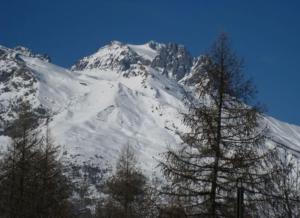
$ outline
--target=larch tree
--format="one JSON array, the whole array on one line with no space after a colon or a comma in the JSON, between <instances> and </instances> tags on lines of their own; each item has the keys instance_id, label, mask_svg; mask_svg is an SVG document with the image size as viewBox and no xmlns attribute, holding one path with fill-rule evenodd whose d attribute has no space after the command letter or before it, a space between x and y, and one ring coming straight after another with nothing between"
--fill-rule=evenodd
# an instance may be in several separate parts
<instances>
[{"instance_id":1,"label":"larch tree","mask_svg":"<svg viewBox=\"0 0 300 218\"><path fill-rule=\"evenodd\" d=\"M268 182L264 185L259 193L262 194L262 202L260 206L261 217L269 217L280 218L285 217L292 218L300 216L300 175L299 154L295 153L292 151L287 149L287 147L277 143L276 149L272 156L270 160L272 171L267 175Z\"/></svg>"},{"instance_id":2,"label":"larch tree","mask_svg":"<svg viewBox=\"0 0 300 218\"><path fill-rule=\"evenodd\" d=\"M237 180L242 180L244 186L253 189L261 182L264 174L262 169L264 160L263 156L268 152L261 148L264 143L265 137L265 128L260 127L260 108L252 104L255 91L251 82L244 77L242 62L231 49L229 41L225 34L221 34L208 53L202 57L202 65L195 69L195 73L188 79L193 87L192 93L187 95L188 112L183 114L183 122L188 129L187 133L178 133L182 141L181 146L174 148L169 148L167 152L163 154L160 164L163 173L169 185L163 190L163 194L174 197L185 209L185 213L190 217L207 217L211 218L222 217L234 217L235 209Z\"/></svg>"}]
</instances>

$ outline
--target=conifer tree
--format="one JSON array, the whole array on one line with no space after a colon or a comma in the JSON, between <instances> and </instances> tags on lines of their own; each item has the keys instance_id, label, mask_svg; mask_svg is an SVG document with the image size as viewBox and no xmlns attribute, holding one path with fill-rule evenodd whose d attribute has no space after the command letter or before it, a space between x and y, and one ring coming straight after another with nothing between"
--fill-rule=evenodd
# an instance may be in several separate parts
<instances>
[{"instance_id":1,"label":"conifer tree","mask_svg":"<svg viewBox=\"0 0 300 218\"><path fill-rule=\"evenodd\" d=\"M185 209L185 213L189 216L215 218L220 217L235 217L236 187L237 180L241 179L246 187L253 189L261 182L264 151L259 149L264 141L264 131L260 126L260 112L259 107L253 105L252 101L255 91L250 81L245 79L243 73L242 63L231 50L229 40L225 34L221 34L210 51L202 59L203 63L190 78L190 84L193 85L192 95L187 95L188 112L183 114L183 122L190 130L186 133L179 133L183 143L177 148L171 148L164 154L160 165L169 185L164 189L163 194L175 197ZM251 102L252 106L246 104Z\"/></svg>"},{"instance_id":2,"label":"conifer tree","mask_svg":"<svg viewBox=\"0 0 300 218\"><path fill-rule=\"evenodd\" d=\"M35 164L36 151L38 147L42 142L42 137L40 137L39 133L35 128L35 116L28 102L24 101L20 105L18 116L12 125L11 132L12 143L4 157L3 164L1 167L1 179L0 183L1 197L1 202L3 214L8 217L30 217L34 215L33 211L35 206L32 197L35 196L35 188L33 180L37 177L34 170Z\"/></svg>"},{"instance_id":3,"label":"conifer tree","mask_svg":"<svg viewBox=\"0 0 300 218\"><path fill-rule=\"evenodd\" d=\"M62 166L58 158L58 147L54 145L50 135L50 131L47 124L45 137L37 128L41 124L41 120L39 119L31 108L29 103L25 101L20 104L20 109L18 113L18 117L13 124L11 131L12 142L3 158L0 170L0 210L2 217L30 218L35 217L69 217L69 203L68 199L70 195L68 182L62 171Z\"/></svg>"},{"instance_id":4,"label":"conifer tree","mask_svg":"<svg viewBox=\"0 0 300 218\"><path fill-rule=\"evenodd\" d=\"M128 144L122 151L117 164L115 173L109 179L107 183L107 189L105 193L108 195L108 198L103 201L101 206L99 204L97 215L99 217L131 218L138 217L147 217L147 211L145 207L146 191L146 177L142 174L137 166L137 161L133 150Z\"/></svg>"},{"instance_id":5,"label":"conifer tree","mask_svg":"<svg viewBox=\"0 0 300 218\"><path fill-rule=\"evenodd\" d=\"M52 217L69 216L70 205L69 198L71 193L71 189L70 182L63 172L63 166L59 158L60 152L60 147L55 144L50 132L49 123L49 118L47 118L46 125L46 129L45 136L43 142L39 148L37 152L38 154L36 158L36 168L35 168L37 175L36 174L37 181L36 188L39 194L37 194L38 199L37 206L37 213L39 217Z\"/></svg>"},{"instance_id":6,"label":"conifer tree","mask_svg":"<svg viewBox=\"0 0 300 218\"><path fill-rule=\"evenodd\" d=\"M262 202L260 205L260 209L261 217L272 217L277 218L286 217L291 218L300 216L300 170L299 161L298 157L281 145L278 144L270 160L272 171L273 172L267 175L268 182L263 186L261 191L258 193L262 195Z\"/></svg>"}]
</instances>

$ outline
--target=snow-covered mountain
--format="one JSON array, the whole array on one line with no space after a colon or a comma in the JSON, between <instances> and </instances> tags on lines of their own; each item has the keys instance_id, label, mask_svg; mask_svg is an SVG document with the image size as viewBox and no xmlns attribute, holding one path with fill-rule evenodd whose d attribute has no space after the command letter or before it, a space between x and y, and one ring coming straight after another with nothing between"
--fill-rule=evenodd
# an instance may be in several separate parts
<instances>
[{"instance_id":1,"label":"snow-covered mountain","mask_svg":"<svg viewBox=\"0 0 300 218\"><path fill-rule=\"evenodd\" d=\"M76 157L76 161L82 162L90 160L95 161L103 161L113 164L123 146L130 143L136 150L142 167L150 173L157 164L155 158L169 146L178 143L179 139L174 132L178 129L184 128L181 123L180 112L186 110L183 100L186 92L192 84L192 75L201 65L203 58L192 57L185 47L174 43L164 44L157 43L152 41L143 45L132 45L114 41L101 48L95 53L80 60L70 69L66 69L51 63L48 56L34 54L29 50L22 47L11 49L0 46L0 140L2 144L9 143L8 131L9 123L15 118L18 103L24 98L29 100L36 112L42 115L48 111L54 116L51 124L52 134L56 140L72 157ZM300 127L288 124L266 116L264 120L270 128L270 135L280 142L294 149L300 150Z\"/></svg>"}]
</instances>

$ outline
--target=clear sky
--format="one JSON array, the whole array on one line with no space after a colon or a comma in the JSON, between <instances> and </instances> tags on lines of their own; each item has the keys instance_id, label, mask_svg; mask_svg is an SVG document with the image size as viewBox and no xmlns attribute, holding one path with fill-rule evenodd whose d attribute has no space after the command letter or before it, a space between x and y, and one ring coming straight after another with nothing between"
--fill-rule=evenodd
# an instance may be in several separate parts
<instances>
[{"instance_id":1,"label":"clear sky","mask_svg":"<svg viewBox=\"0 0 300 218\"><path fill-rule=\"evenodd\" d=\"M153 40L160 42L175 42L183 44L196 56L204 52L220 32L227 32L231 37L233 46L238 54L245 59L246 72L254 81L259 92L258 100L266 105L268 114L281 120L300 125L300 5L300 1L285 0L156 0L19 0L0 0L0 44L9 47L20 45L28 47L34 51L50 55L54 63L67 67L71 66L79 58L91 53L108 42L114 40L131 43L140 44Z\"/></svg>"}]
</instances>

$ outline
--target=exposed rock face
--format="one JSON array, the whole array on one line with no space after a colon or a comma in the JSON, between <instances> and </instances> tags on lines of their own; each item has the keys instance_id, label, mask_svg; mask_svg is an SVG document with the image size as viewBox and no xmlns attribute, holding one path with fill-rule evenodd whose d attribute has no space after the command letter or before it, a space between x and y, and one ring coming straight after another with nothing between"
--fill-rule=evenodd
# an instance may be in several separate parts
<instances>
[{"instance_id":1,"label":"exposed rock face","mask_svg":"<svg viewBox=\"0 0 300 218\"><path fill-rule=\"evenodd\" d=\"M47 62L51 62L51 58L46 54L35 54L29 49L25 47L21 46L18 46L13 49L16 54L20 54L25 56L39 58L39 59L44 61Z\"/></svg>"},{"instance_id":2,"label":"exposed rock face","mask_svg":"<svg viewBox=\"0 0 300 218\"><path fill-rule=\"evenodd\" d=\"M15 119L16 113L18 109L19 103L24 99L28 100L32 105L34 109L41 112L45 112L42 108L37 99L37 81L31 69L27 67L23 60L18 56L21 55L31 57L38 58L46 62L50 62L50 59L43 55L36 55L32 53L29 49L22 47L18 47L15 49L10 49L0 46L0 134L6 134L11 122Z\"/></svg>"},{"instance_id":3,"label":"exposed rock face","mask_svg":"<svg viewBox=\"0 0 300 218\"><path fill-rule=\"evenodd\" d=\"M81 71L87 69L106 69L117 70L124 73L125 75L129 75L133 72L135 72L133 75L140 74L136 72L138 68L144 68L148 66L158 70L163 74L170 78L175 78L173 79L179 80L189 73L193 64L193 58L184 46L173 43L163 44L151 41L144 45L146 47L153 50L156 55L153 59L147 59L140 55L129 45L124 44L120 42L114 41L108 45L104 47L99 49L96 53L90 56L85 57L77 62L71 69L75 71Z\"/></svg>"},{"instance_id":4,"label":"exposed rock face","mask_svg":"<svg viewBox=\"0 0 300 218\"><path fill-rule=\"evenodd\" d=\"M187 73L189 73L193 64L193 58L184 46L173 43L169 43L164 46L161 47L159 51L159 55L155 57L155 58L151 64L152 68L160 68L162 69L162 73L168 76L168 77L172 77L178 80L179 80L184 77Z\"/></svg>"},{"instance_id":5,"label":"exposed rock face","mask_svg":"<svg viewBox=\"0 0 300 218\"><path fill-rule=\"evenodd\" d=\"M190 70L190 71L180 82L181 84L189 86L193 86L199 82L198 79L205 75L206 70L205 65L207 65L209 61L208 57L203 55L204 56L199 56L199 57L194 59L193 64L193 65Z\"/></svg>"}]
</instances>

